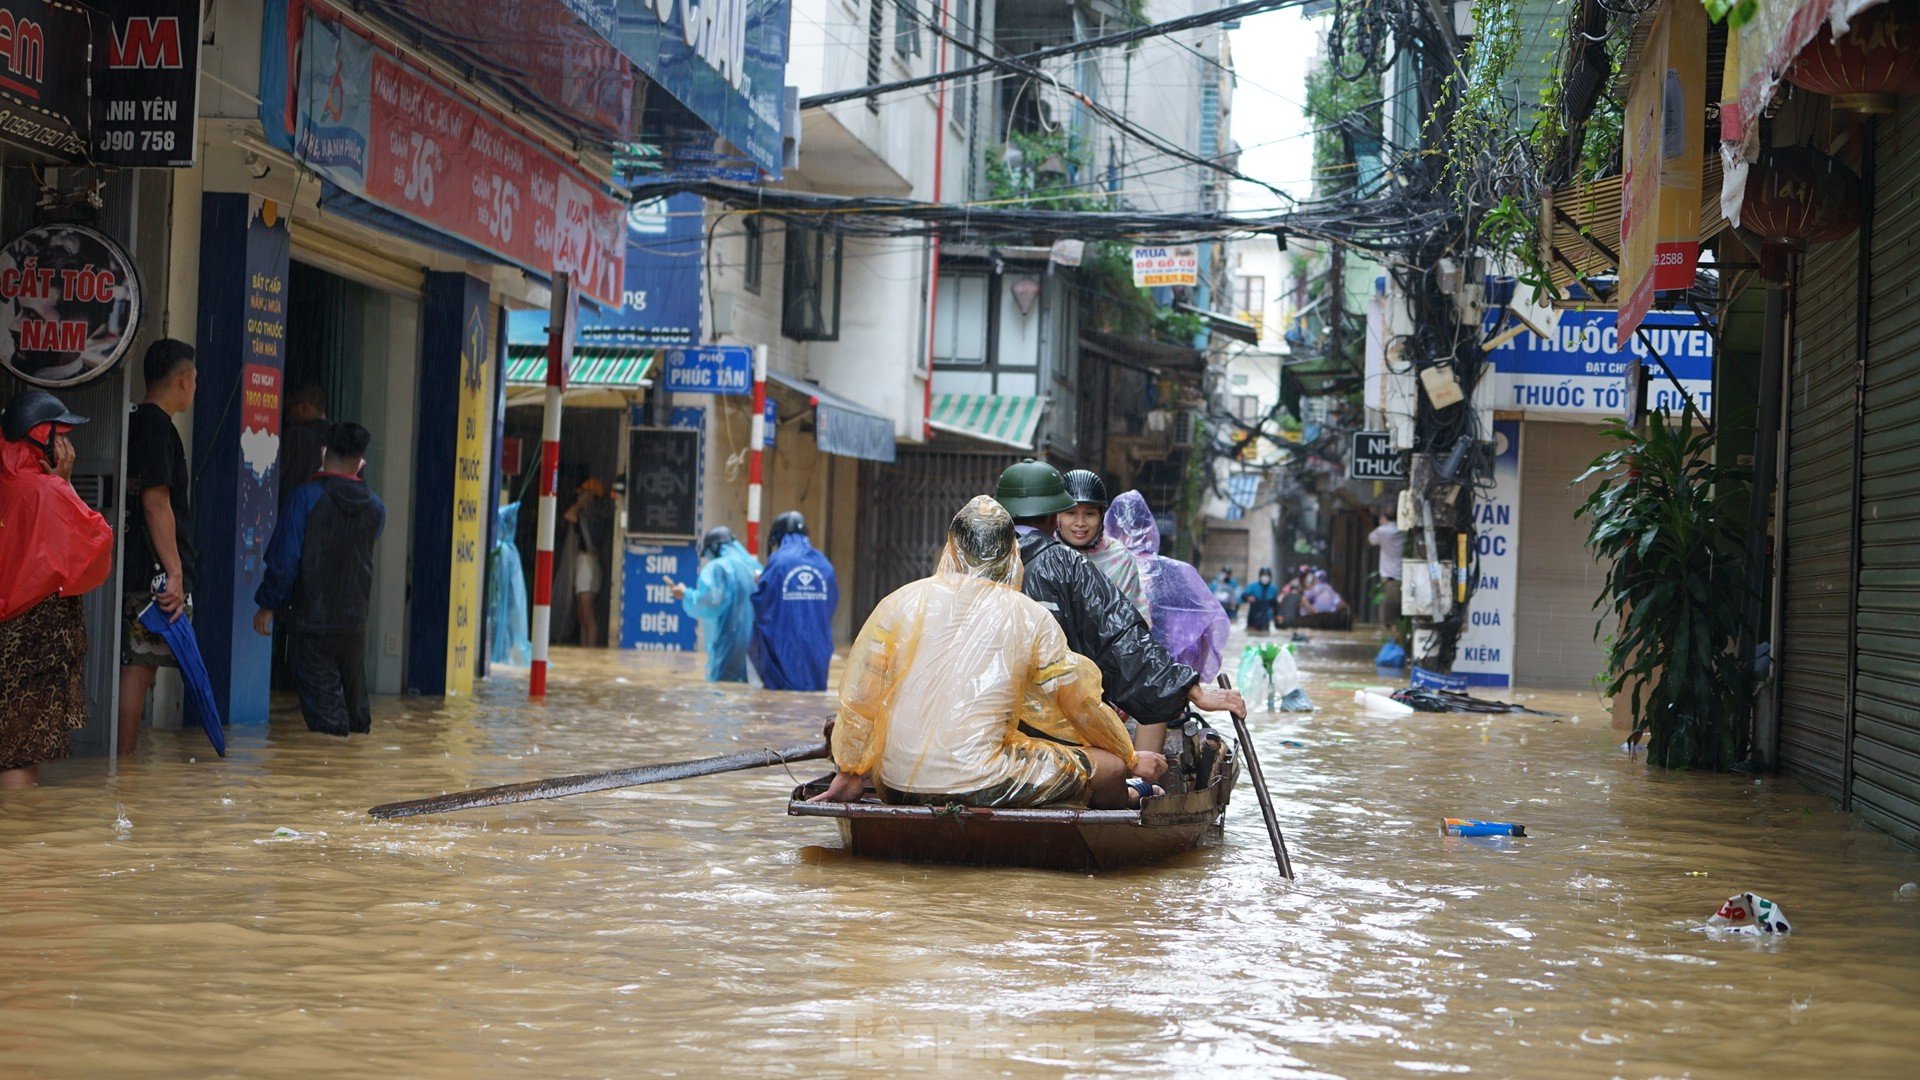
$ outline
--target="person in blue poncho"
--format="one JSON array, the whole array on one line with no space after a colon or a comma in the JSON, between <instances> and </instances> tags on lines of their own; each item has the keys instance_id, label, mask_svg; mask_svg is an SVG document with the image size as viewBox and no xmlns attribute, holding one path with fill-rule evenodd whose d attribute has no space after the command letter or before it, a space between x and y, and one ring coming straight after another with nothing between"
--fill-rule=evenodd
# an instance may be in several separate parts
<instances>
[{"instance_id":1,"label":"person in blue poncho","mask_svg":"<svg viewBox=\"0 0 1920 1080\"><path fill-rule=\"evenodd\" d=\"M708 656L706 673L708 681L746 682L749 643L753 630L753 609L751 600L760 566L724 525L713 527L704 535L700 551L706 560L693 587L674 581L672 591L687 613L699 619Z\"/></svg>"},{"instance_id":2,"label":"person in blue poncho","mask_svg":"<svg viewBox=\"0 0 1920 1080\"><path fill-rule=\"evenodd\" d=\"M828 670L833 651L832 620L839 596L835 571L826 557L811 545L803 515L791 510L774 518L769 535L769 558L753 596L754 628L751 650L752 663L768 690L821 691L827 689Z\"/></svg>"}]
</instances>

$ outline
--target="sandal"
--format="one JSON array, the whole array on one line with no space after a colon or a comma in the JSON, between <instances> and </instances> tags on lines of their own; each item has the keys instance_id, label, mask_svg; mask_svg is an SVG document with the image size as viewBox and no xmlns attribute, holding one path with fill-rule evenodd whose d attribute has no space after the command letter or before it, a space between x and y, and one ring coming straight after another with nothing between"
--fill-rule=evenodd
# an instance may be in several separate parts
<instances>
[{"instance_id":1,"label":"sandal","mask_svg":"<svg viewBox=\"0 0 1920 1080\"><path fill-rule=\"evenodd\" d=\"M1126 780L1126 786L1134 794L1133 805L1136 809L1148 798L1166 794L1162 788L1138 777L1131 777Z\"/></svg>"}]
</instances>

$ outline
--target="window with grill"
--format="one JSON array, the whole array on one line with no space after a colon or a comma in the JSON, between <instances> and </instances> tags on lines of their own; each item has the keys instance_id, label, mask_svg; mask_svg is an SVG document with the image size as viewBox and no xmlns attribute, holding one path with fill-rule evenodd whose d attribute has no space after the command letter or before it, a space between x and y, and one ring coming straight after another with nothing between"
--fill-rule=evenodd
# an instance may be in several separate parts
<instances>
[{"instance_id":1,"label":"window with grill","mask_svg":"<svg viewBox=\"0 0 1920 1080\"><path fill-rule=\"evenodd\" d=\"M756 294L761 292L764 251L763 227L760 219L754 216L748 216L743 219L744 232L743 237L744 255L743 268L744 286L750 292Z\"/></svg>"},{"instance_id":2,"label":"window with grill","mask_svg":"<svg viewBox=\"0 0 1920 1080\"><path fill-rule=\"evenodd\" d=\"M934 360L936 364L954 366L982 366L987 363L990 315L989 292L989 276L981 273L942 273L938 279L934 320Z\"/></svg>"},{"instance_id":3,"label":"window with grill","mask_svg":"<svg viewBox=\"0 0 1920 1080\"><path fill-rule=\"evenodd\" d=\"M895 0L897 7L895 15L894 49L901 58L920 55L922 51L921 38L921 25L918 0Z\"/></svg>"},{"instance_id":4,"label":"window with grill","mask_svg":"<svg viewBox=\"0 0 1920 1080\"><path fill-rule=\"evenodd\" d=\"M881 81L884 41L885 6L891 0L869 0L870 4L868 22L869 40L867 49L866 78L867 85L874 85ZM865 102L870 111L879 112L880 105L878 97L868 97Z\"/></svg>"},{"instance_id":5,"label":"window with grill","mask_svg":"<svg viewBox=\"0 0 1920 1080\"><path fill-rule=\"evenodd\" d=\"M785 233L782 334L790 339L832 341L838 339L842 266L842 242L839 236L816 230L790 226Z\"/></svg>"}]
</instances>

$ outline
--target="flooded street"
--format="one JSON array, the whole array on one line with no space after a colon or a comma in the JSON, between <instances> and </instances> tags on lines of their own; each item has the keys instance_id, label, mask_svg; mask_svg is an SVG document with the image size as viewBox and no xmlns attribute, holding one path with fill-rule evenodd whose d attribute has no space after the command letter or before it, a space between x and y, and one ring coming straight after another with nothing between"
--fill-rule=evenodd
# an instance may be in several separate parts
<instances>
[{"instance_id":1,"label":"flooded street","mask_svg":"<svg viewBox=\"0 0 1920 1080\"><path fill-rule=\"evenodd\" d=\"M559 653L551 702L528 707L520 678L497 676L474 703L377 700L374 735L337 743L281 715L270 730L233 728L230 759L212 761L199 733L151 733L137 761L113 777L100 759L53 766L40 789L1 793L0 1063L8 1076L392 1075L844 1075L871 1068L994 1075L1150 1074L1172 1068L1268 1075L1910 1075L1920 1047L1920 899L1899 890L1920 877L1920 859L1782 779L1646 774L1590 696L1529 695L1527 704L1564 716L1355 716L1351 689L1377 678L1335 634L1300 651L1318 713L1253 717L1300 881L1278 881L1248 780L1236 791L1225 845L1146 870L1099 875L903 866L842 857L833 825L785 815L790 776L781 768L441 817L377 824L367 806L460 788L796 743L818 731L831 699L707 687L696 655ZM1710 935L1698 929L1727 895L1749 889L1781 903L1796 929L1785 941ZM1460 840L1436 835L1442 815L1523 821L1528 839Z\"/></svg>"}]
</instances>

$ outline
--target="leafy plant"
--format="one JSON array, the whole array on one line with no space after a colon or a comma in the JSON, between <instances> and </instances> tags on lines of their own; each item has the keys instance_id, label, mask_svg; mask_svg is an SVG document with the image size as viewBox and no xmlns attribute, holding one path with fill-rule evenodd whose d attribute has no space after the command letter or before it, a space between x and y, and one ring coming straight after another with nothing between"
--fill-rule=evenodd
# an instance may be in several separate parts
<instances>
[{"instance_id":1,"label":"leafy plant","mask_svg":"<svg viewBox=\"0 0 1920 1080\"><path fill-rule=\"evenodd\" d=\"M1576 513L1590 521L1587 545L1609 568L1596 607L1604 608L1600 631L1612 616L1618 626L1606 645L1608 665L1604 693L1630 692L1635 738L1646 737L1650 762L1663 767L1726 770L1746 760L1752 742L1745 718L1750 682L1735 650L1747 591L1746 559L1748 478L1745 470L1713 463L1711 431L1696 431L1691 408L1677 423L1653 412L1641 432L1613 419L1605 434L1619 444L1596 459L1581 479L1605 477Z\"/></svg>"},{"instance_id":2,"label":"leafy plant","mask_svg":"<svg viewBox=\"0 0 1920 1080\"><path fill-rule=\"evenodd\" d=\"M1011 132L1006 145L986 150L986 173L990 200L1002 205L1015 205L1037 209L1094 211L1109 209L1109 198L1099 187L1075 182L1075 177L1083 174L1092 157L1071 129L1064 126L1051 131Z\"/></svg>"},{"instance_id":3,"label":"leafy plant","mask_svg":"<svg viewBox=\"0 0 1920 1080\"><path fill-rule=\"evenodd\" d=\"M1725 20L1729 28L1737 28L1749 22L1757 11L1758 0L1702 0L1703 5L1713 23Z\"/></svg>"}]
</instances>

